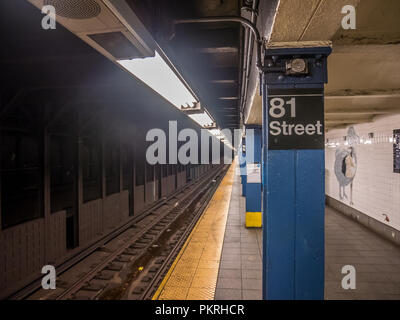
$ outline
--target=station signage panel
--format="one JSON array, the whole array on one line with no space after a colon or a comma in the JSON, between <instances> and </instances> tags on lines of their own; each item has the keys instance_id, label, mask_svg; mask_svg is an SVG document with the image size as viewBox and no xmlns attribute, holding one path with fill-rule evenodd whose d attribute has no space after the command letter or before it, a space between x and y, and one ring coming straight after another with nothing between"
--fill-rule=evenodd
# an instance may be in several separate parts
<instances>
[{"instance_id":1,"label":"station signage panel","mask_svg":"<svg viewBox=\"0 0 400 320\"><path fill-rule=\"evenodd\" d=\"M273 150L312 149L324 149L324 100L323 89L269 89L267 97L268 107L268 149Z\"/></svg>"},{"instance_id":2,"label":"station signage panel","mask_svg":"<svg viewBox=\"0 0 400 320\"><path fill-rule=\"evenodd\" d=\"M247 164L247 183L261 183L261 164L259 163L251 163Z\"/></svg>"}]
</instances>

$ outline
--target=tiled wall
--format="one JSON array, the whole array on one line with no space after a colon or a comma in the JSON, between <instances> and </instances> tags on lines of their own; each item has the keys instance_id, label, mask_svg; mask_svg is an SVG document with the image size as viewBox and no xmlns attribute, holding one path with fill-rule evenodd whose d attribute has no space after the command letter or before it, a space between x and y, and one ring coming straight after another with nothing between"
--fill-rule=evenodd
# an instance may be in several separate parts
<instances>
[{"instance_id":1,"label":"tiled wall","mask_svg":"<svg viewBox=\"0 0 400 320\"><path fill-rule=\"evenodd\" d=\"M353 145L357 159L357 170L353 182L353 203L351 206L360 211L373 218L400 231L400 173L393 173L393 145L392 138L394 129L400 129L400 115L393 115L391 116L381 116L376 118L374 122L354 125L355 133L359 136L360 141ZM350 200L345 198L340 200L339 191L339 183L335 174L334 167L337 150L345 148L349 148L348 141L346 144L343 137L347 135L348 128L329 131L326 135L329 142L325 149L326 161L326 194L350 206ZM350 184L344 188L349 199L350 197ZM374 138L369 139L368 134L374 132ZM387 222L385 214L389 220Z\"/></svg>"}]
</instances>

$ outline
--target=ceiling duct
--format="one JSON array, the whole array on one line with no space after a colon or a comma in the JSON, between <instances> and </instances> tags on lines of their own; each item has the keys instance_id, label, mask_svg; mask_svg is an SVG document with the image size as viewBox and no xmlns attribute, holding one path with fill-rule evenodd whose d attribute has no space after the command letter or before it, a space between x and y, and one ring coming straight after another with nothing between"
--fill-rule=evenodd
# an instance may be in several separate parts
<instances>
[{"instance_id":1,"label":"ceiling duct","mask_svg":"<svg viewBox=\"0 0 400 320\"><path fill-rule=\"evenodd\" d=\"M98 51L112 60L128 59L150 57L155 55L155 44L153 38L130 7L125 0L27 0L41 10L43 6L50 5L54 7L56 11L56 22L62 25Z\"/></svg>"}]
</instances>

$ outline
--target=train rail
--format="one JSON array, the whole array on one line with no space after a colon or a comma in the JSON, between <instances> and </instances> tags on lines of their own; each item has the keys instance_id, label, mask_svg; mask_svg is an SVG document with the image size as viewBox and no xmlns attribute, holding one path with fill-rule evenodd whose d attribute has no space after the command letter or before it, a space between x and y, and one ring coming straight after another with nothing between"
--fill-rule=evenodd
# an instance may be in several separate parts
<instances>
[{"instance_id":1,"label":"train rail","mask_svg":"<svg viewBox=\"0 0 400 320\"><path fill-rule=\"evenodd\" d=\"M92 251L87 253L85 257L79 256L57 269L57 290L43 290L38 281L25 288L11 298L16 299L49 299L53 300L86 299L93 300L134 299L138 300L151 299L163 278L215 191L227 171L227 166L219 166L204 176L168 197L131 223L120 229L105 241L94 246Z\"/></svg>"}]
</instances>

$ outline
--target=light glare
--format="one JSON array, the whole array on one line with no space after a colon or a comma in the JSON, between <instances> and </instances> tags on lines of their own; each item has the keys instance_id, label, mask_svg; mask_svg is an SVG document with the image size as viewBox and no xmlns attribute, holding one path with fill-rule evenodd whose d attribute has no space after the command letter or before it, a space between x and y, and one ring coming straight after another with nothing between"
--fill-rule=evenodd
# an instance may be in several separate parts
<instances>
[{"instance_id":1,"label":"light glare","mask_svg":"<svg viewBox=\"0 0 400 320\"><path fill-rule=\"evenodd\" d=\"M210 133L215 136L219 136L221 135L221 131L218 129L213 129L209 130Z\"/></svg>"},{"instance_id":2,"label":"light glare","mask_svg":"<svg viewBox=\"0 0 400 320\"><path fill-rule=\"evenodd\" d=\"M185 86L182 82L160 55L156 52L154 57L149 57L141 59L123 60L116 61L127 70L154 90L179 109L183 106L192 106L198 101L189 90Z\"/></svg>"},{"instance_id":3,"label":"light glare","mask_svg":"<svg viewBox=\"0 0 400 320\"><path fill-rule=\"evenodd\" d=\"M201 126L203 127L207 126L211 126L215 123L214 122L206 112L201 113L189 114L190 119L191 118Z\"/></svg>"}]
</instances>

